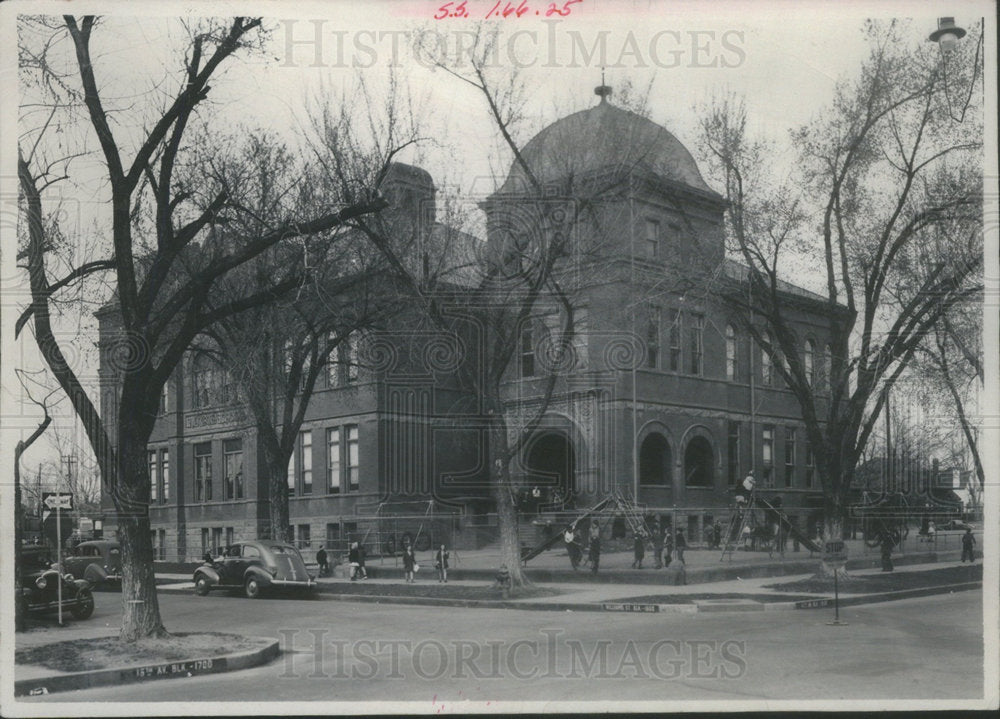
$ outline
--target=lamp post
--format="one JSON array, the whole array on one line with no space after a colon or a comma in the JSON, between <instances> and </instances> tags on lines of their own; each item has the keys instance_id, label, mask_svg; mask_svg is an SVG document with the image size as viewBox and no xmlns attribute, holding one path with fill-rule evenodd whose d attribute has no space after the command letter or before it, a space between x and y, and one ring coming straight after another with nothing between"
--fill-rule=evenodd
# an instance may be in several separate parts
<instances>
[{"instance_id":1,"label":"lamp post","mask_svg":"<svg viewBox=\"0 0 1000 719\"><path fill-rule=\"evenodd\" d=\"M982 20L973 63L973 73L969 86L969 91L958 115L953 111L947 74L948 66L948 58L955 50L959 41L966 35L967 31L955 23L954 17L939 17L938 22L938 28L928 36L928 41L937 43L940 47L943 88L948 107L949 117L956 122L962 123L972 97L978 77L980 53L982 49L984 26Z\"/></svg>"}]
</instances>

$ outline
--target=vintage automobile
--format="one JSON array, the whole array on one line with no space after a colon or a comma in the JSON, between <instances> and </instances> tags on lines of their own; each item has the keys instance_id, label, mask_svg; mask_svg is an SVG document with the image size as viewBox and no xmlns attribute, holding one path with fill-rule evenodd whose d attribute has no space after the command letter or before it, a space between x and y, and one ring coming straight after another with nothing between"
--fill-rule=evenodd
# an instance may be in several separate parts
<instances>
[{"instance_id":1,"label":"vintage automobile","mask_svg":"<svg viewBox=\"0 0 1000 719\"><path fill-rule=\"evenodd\" d=\"M290 588L311 590L316 587L315 578L308 573L303 559L298 549L289 544L278 541L260 540L242 542L226 547L221 557L215 558L206 557L205 563L196 569L193 576L196 594L203 596L213 589L242 589L248 598L258 598L266 588Z\"/></svg>"},{"instance_id":2,"label":"vintage automobile","mask_svg":"<svg viewBox=\"0 0 1000 719\"><path fill-rule=\"evenodd\" d=\"M59 583L62 582L62 609L77 619L87 619L92 615L95 605L89 582L83 579L74 579L68 574L60 574L58 567L52 565L50 555L47 548L22 548L20 560L22 587L19 599L26 612L33 614L55 612L59 609Z\"/></svg>"},{"instance_id":3,"label":"vintage automobile","mask_svg":"<svg viewBox=\"0 0 1000 719\"><path fill-rule=\"evenodd\" d=\"M118 542L106 540L94 540L82 542L72 549L68 550L63 558L63 569L75 578L84 578L93 586L100 586L121 581L121 550Z\"/></svg>"}]
</instances>

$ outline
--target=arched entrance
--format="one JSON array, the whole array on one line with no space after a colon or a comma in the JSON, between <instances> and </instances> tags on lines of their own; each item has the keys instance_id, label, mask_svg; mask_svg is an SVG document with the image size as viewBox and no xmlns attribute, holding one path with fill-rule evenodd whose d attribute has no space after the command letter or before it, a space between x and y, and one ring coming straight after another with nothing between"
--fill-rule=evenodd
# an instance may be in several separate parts
<instances>
[{"instance_id":1,"label":"arched entrance","mask_svg":"<svg viewBox=\"0 0 1000 719\"><path fill-rule=\"evenodd\" d=\"M671 456L669 444L665 438L660 433L651 433L641 442L639 454L639 481L641 486L671 487L670 474Z\"/></svg>"},{"instance_id":2,"label":"arched entrance","mask_svg":"<svg viewBox=\"0 0 1000 719\"><path fill-rule=\"evenodd\" d=\"M540 434L530 443L525 456L526 484L533 487L537 486L550 491L558 489L566 496L576 492L574 453L572 443L564 433L556 431L547 431Z\"/></svg>"},{"instance_id":3,"label":"arched entrance","mask_svg":"<svg viewBox=\"0 0 1000 719\"><path fill-rule=\"evenodd\" d=\"M686 486L701 487L712 487L714 478L713 465L713 451L710 443L705 437L695 436L689 441L684 454L684 477Z\"/></svg>"}]
</instances>

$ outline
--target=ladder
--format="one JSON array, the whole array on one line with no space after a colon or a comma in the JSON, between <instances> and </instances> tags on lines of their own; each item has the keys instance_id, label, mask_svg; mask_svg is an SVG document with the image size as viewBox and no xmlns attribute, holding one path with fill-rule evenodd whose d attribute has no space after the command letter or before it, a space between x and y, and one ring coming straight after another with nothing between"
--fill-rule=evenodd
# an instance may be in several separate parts
<instances>
[{"instance_id":1,"label":"ladder","mask_svg":"<svg viewBox=\"0 0 1000 719\"><path fill-rule=\"evenodd\" d=\"M752 491L748 502L743 508L738 508L731 513L725 531L725 543L719 561L725 560L727 554L731 556L737 544L742 540L744 529L749 525L755 523L753 514L756 502L756 491Z\"/></svg>"},{"instance_id":2,"label":"ladder","mask_svg":"<svg viewBox=\"0 0 1000 719\"><path fill-rule=\"evenodd\" d=\"M651 533L643 517L639 512L636 504L630 495L624 490L620 488L616 488L612 494L612 501L615 505L615 509L624 516L629 527L634 535L642 535L646 537L651 537Z\"/></svg>"}]
</instances>

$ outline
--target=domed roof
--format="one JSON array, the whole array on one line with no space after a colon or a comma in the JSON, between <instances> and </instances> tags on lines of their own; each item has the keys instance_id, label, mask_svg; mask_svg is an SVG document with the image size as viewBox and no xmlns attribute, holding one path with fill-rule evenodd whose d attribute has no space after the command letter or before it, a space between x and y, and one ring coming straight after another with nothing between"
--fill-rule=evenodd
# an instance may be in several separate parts
<instances>
[{"instance_id":1,"label":"domed roof","mask_svg":"<svg viewBox=\"0 0 1000 719\"><path fill-rule=\"evenodd\" d=\"M538 181L543 185L600 170L643 170L669 180L684 184L699 191L716 194L704 181L691 153L665 128L641 116L613 105L602 96L601 102L593 107L567 116L546 127L525 145L521 154ZM529 194L533 188L520 163L515 160L499 194Z\"/></svg>"}]
</instances>

